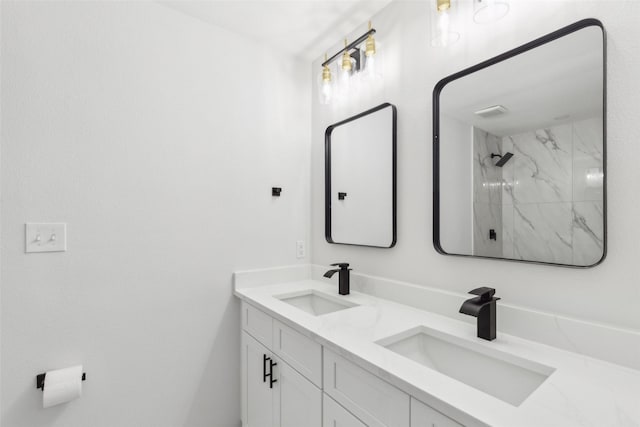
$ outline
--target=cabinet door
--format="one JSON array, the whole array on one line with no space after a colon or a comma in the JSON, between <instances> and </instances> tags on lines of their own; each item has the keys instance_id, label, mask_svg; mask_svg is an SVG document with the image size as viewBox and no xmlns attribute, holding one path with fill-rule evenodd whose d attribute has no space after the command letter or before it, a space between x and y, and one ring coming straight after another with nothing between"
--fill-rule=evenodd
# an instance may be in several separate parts
<instances>
[{"instance_id":1,"label":"cabinet door","mask_svg":"<svg viewBox=\"0 0 640 427\"><path fill-rule=\"evenodd\" d=\"M323 427L367 427L366 425L336 402L326 394L323 394Z\"/></svg>"},{"instance_id":2,"label":"cabinet door","mask_svg":"<svg viewBox=\"0 0 640 427\"><path fill-rule=\"evenodd\" d=\"M329 350L324 347L323 386L326 393L370 427L410 427L410 396L376 376L344 358Z\"/></svg>"},{"instance_id":3,"label":"cabinet door","mask_svg":"<svg viewBox=\"0 0 640 427\"><path fill-rule=\"evenodd\" d=\"M277 361L278 365L274 369L274 376L277 380L273 387L274 395L274 425L277 427L321 427L322 419L322 394L321 390L281 359Z\"/></svg>"},{"instance_id":4,"label":"cabinet door","mask_svg":"<svg viewBox=\"0 0 640 427\"><path fill-rule=\"evenodd\" d=\"M462 427L462 425L458 423L423 403L413 398L411 400L411 427Z\"/></svg>"},{"instance_id":5,"label":"cabinet door","mask_svg":"<svg viewBox=\"0 0 640 427\"><path fill-rule=\"evenodd\" d=\"M242 394L241 398L242 410L242 423L243 427L273 427L273 393L269 386L269 379L264 383L265 368L269 373L269 363L268 360L265 367L265 357L273 357L269 350L245 332L242 332L242 341L241 361L242 365L241 374L241 383Z\"/></svg>"}]
</instances>

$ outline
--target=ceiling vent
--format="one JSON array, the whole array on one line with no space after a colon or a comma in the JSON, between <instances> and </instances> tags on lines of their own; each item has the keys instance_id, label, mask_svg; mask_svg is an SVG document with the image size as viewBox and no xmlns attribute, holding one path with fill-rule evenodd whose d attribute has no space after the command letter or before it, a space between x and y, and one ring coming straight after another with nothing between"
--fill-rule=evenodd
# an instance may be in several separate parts
<instances>
[{"instance_id":1,"label":"ceiling vent","mask_svg":"<svg viewBox=\"0 0 640 427\"><path fill-rule=\"evenodd\" d=\"M480 117L485 118L489 118L498 116L504 114L508 111L504 106L499 105L495 105L495 106L488 107L474 112L474 114Z\"/></svg>"}]
</instances>

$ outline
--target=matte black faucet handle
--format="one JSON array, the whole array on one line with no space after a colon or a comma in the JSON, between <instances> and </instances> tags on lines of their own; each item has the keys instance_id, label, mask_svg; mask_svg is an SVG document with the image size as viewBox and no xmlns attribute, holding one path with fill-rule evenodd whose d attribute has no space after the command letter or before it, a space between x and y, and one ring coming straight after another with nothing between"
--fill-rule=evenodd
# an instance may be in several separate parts
<instances>
[{"instance_id":1,"label":"matte black faucet handle","mask_svg":"<svg viewBox=\"0 0 640 427\"><path fill-rule=\"evenodd\" d=\"M480 302L486 302L491 301L491 300L495 293L495 289L494 288L484 287L480 287L467 292L470 294L479 295L480 297Z\"/></svg>"},{"instance_id":2,"label":"matte black faucet handle","mask_svg":"<svg viewBox=\"0 0 640 427\"><path fill-rule=\"evenodd\" d=\"M349 264L347 263L334 263L330 265L333 266L337 266L341 268L341 269L345 269L349 267Z\"/></svg>"}]
</instances>

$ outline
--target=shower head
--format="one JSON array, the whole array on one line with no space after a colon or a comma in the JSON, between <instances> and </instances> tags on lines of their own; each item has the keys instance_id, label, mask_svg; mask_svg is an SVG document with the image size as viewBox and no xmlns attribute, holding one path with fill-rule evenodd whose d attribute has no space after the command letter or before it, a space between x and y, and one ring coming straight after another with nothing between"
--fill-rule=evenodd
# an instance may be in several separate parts
<instances>
[{"instance_id":1,"label":"shower head","mask_svg":"<svg viewBox=\"0 0 640 427\"><path fill-rule=\"evenodd\" d=\"M491 158L498 157L500 157L500 160L494 165L498 167L502 167L513 157L513 153L509 152L507 152L503 155L493 153L491 154Z\"/></svg>"}]
</instances>

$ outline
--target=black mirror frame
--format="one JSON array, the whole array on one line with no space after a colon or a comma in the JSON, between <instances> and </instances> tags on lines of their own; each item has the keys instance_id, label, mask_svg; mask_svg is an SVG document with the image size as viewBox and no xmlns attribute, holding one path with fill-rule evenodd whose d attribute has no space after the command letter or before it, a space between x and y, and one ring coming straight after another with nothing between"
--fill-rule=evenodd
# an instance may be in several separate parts
<instances>
[{"instance_id":1,"label":"black mirror frame","mask_svg":"<svg viewBox=\"0 0 640 427\"><path fill-rule=\"evenodd\" d=\"M607 254L607 155L606 151L607 133L607 89L606 32L601 21L594 18L587 18L574 23L499 55L446 77L438 82L434 88L433 95L433 245L436 251L443 255L516 262L545 265L557 266L582 269L595 267L603 262ZM538 261L514 259L462 254L450 254L443 250L440 243L440 185L439 174L440 167L439 160L439 100L442 89L449 83L460 78L496 64L580 30L594 25L601 29L603 40L603 174L603 255L596 263L584 266Z\"/></svg>"},{"instance_id":2,"label":"black mirror frame","mask_svg":"<svg viewBox=\"0 0 640 427\"><path fill-rule=\"evenodd\" d=\"M331 125L325 130L325 238L328 243L346 245L379 248L391 248L395 246L397 241L397 110L396 106L390 103L384 103L365 111L354 116ZM386 108L392 107L392 210L392 243L388 246L379 246L348 243L334 242L331 236L331 134L334 128Z\"/></svg>"}]
</instances>

